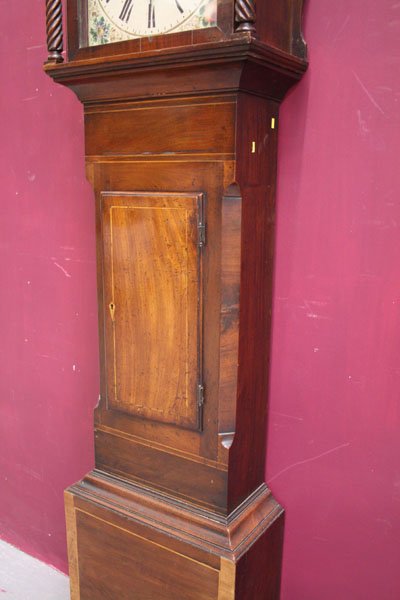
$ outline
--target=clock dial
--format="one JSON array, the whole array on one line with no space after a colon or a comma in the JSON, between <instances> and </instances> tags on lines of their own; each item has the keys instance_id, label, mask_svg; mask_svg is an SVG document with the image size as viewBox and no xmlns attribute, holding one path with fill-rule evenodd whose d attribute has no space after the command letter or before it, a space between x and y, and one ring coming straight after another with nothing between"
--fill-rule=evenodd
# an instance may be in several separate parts
<instances>
[{"instance_id":1,"label":"clock dial","mask_svg":"<svg viewBox=\"0 0 400 600\"><path fill-rule=\"evenodd\" d=\"M195 29L200 29L216 25L217 0L88 0L88 24L90 45L97 45L139 37L151 36Z\"/></svg>"}]
</instances>

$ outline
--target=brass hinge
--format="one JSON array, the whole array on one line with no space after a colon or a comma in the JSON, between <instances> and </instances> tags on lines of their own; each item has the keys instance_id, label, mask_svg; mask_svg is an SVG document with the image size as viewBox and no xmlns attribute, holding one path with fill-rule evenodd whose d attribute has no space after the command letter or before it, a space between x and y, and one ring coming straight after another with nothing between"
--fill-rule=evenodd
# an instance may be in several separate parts
<instances>
[{"instance_id":1,"label":"brass hinge","mask_svg":"<svg viewBox=\"0 0 400 600\"><path fill-rule=\"evenodd\" d=\"M198 396L197 397L197 402L198 406L202 406L204 403L204 388L203 384L199 383L198 385L197 392Z\"/></svg>"},{"instance_id":2,"label":"brass hinge","mask_svg":"<svg viewBox=\"0 0 400 600\"><path fill-rule=\"evenodd\" d=\"M198 231L198 242L197 242L199 249L206 245L206 237L205 214L205 194L201 193L203 194L199 194L198 199L197 225Z\"/></svg>"},{"instance_id":3,"label":"brass hinge","mask_svg":"<svg viewBox=\"0 0 400 600\"><path fill-rule=\"evenodd\" d=\"M198 246L201 247L205 246L206 242L206 227L204 223L200 222L198 224Z\"/></svg>"},{"instance_id":4,"label":"brass hinge","mask_svg":"<svg viewBox=\"0 0 400 600\"><path fill-rule=\"evenodd\" d=\"M198 421L198 425L199 429L202 429L203 425L203 417L204 395L204 388L203 384L199 383L197 387L197 401Z\"/></svg>"}]
</instances>

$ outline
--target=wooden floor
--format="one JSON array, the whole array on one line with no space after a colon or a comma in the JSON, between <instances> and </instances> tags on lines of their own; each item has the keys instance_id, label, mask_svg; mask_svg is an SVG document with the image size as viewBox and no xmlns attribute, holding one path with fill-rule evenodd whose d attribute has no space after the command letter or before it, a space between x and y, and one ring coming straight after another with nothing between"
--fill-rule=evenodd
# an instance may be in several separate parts
<instances>
[{"instance_id":1,"label":"wooden floor","mask_svg":"<svg viewBox=\"0 0 400 600\"><path fill-rule=\"evenodd\" d=\"M65 575L24 553L10 545L0 540L0 597L9 600L69 600L69 578Z\"/></svg>"}]
</instances>

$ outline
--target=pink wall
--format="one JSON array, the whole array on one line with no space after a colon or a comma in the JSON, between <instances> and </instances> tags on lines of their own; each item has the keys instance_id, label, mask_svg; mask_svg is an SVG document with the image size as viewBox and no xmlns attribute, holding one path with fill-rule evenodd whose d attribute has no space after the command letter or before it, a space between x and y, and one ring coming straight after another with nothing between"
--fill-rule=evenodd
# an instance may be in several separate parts
<instances>
[{"instance_id":1,"label":"pink wall","mask_svg":"<svg viewBox=\"0 0 400 600\"><path fill-rule=\"evenodd\" d=\"M267 481L287 511L282 600L399 600L400 587L400 161L400 3L393 0L310 0L306 11L305 36L309 45L310 70L301 84L288 97L281 111L274 327Z\"/></svg>"},{"instance_id":2,"label":"pink wall","mask_svg":"<svg viewBox=\"0 0 400 600\"><path fill-rule=\"evenodd\" d=\"M309 0L306 12L306 36L310 49L311 68L302 83L289 95L281 111L277 239L277 260L267 480L287 511L282 600L393 600L399 598L400 480L399 398L400 394L400 277L396 277L400 258L400 224L399 182L400 6L395 0ZM62 490L92 467L92 411L98 392L93 196L84 178L82 109L73 95L42 74L41 65L45 56L44 0L18 0L3 11L0 45L2 91L0 95L2 200L0 204L1 295L0 303L0 537L53 564L66 570Z\"/></svg>"},{"instance_id":3,"label":"pink wall","mask_svg":"<svg viewBox=\"0 0 400 600\"><path fill-rule=\"evenodd\" d=\"M1 278L0 315L0 537L65 570L66 557L62 491L67 486L92 466L92 408L98 396L97 325L94 241L94 215L92 195L84 174L82 109L71 92L53 84L41 71L45 57L44 0L21 0L11 3L0 0L3 6L0 39L0 121L0 179L2 187L0 206L0 274Z\"/></svg>"}]
</instances>

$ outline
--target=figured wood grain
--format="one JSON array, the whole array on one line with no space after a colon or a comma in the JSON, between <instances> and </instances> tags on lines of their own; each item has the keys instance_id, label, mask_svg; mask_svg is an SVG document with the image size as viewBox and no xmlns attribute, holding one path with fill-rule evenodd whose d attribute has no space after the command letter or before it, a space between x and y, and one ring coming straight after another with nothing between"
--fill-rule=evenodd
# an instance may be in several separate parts
<instances>
[{"instance_id":1,"label":"figured wood grain","mask_svg":"<svg viewBox=\"0 0 400 600\"><path fill-rule=\"evenodd\" d=\"M80 533L78 541L81 559L80 563L81 581L81 600L113 598L120 600L132 600L133 598L165 600L176 598L182 600L208 600L216 595L218 586L218 571L208 566L170 549L167 545L157 544L128 530L98 519L89 514L77 511L77 522ZM100 571L98 568L99 561L105 552L109 558ZM121 561L120 547L124 547L124 557ZM117 569L118 577L114 576Z\"/></svg>"},{"instance_id":2,"label":"figured wood grain","mask_svg":"<svg viewBox=\"0 0 400 600\"><path fill-rule=\"evenodd\" d=\"M228 466L225 463L211 459L194 452L195 448L192 448L193 452L186 452L176 447L166 445L159 442L134 435L120 429L114 429L102 424L97 424L96 431L126 439L134 444L142 445L148 448L156 449L162 452L186 459L189 461L203 465L207 465L219 469L226 471ZM204 432L196 432L197 437ZM182 434L181 430L177 431Z\"/></svg>"},{"instance_id":3,"label":"figured wood grain","mask_svg":"<svg viewBox=\"0 0 400 600\"><path fill-rule=\"evenodd\" d=\"M221 98L208 102L194 103L191 99L181 104L170 105L162 103L155 106L150 104L146 106L114 107L108 111L102 112L87 111L85 118L88 140L86 151L88 155L112 154L141 154L145 153L159 154L166 153L170 154L189 153L209 153L213 152L226 153L232 150L234 143L234 131L231 124L234 122L236 101L221 102ZM163 135L154 135L155 131L162 131ZM101 137L95 134L101 130Z\"/></svg>"},{"instance_id":4,"label":"figured wood grain","mask_svg":"<svg viewBox=\"0 0 400 600\"><path fill-rule=\"evenodd\" d=\"M149 419L191 428L199 428L197 397L197 390L201 377L200 350L201 312L200 249L198 243L198 220L203 200L201 196L146 194L129 194L119 195L107 193L102 195L103 215L104 271L106 328L106 348L108 357L108 407Z\"/></svg>"},{"instance_id":5,"label":"figured wood grain","mask_svg":"<svg viewBox=\"0 0 400 600\"><path fill-rule=\"evenodd\" d=\"M190 539L184 539L176 529L176 522L172 522L172 527L164 527L164 511L151 510L149 514L143 515L139 506L134 506L125 498L126 505L122 506L120 501L115 503L115 495L103 499L96 495L89 497L87 493L81 494L81 484L77 490L74 485L72 489L75 499L75 507L77 511L92 515L99 521L99 526L103 522L109 523L118 529L127 530L133 535L146 539L158 546L167 547L174 553L179 554L209 567L214 570L218 570L220 558L212 549L202 542L192 544ZM119 491L124 491L121 485ZM92 486L87 487L92 491Z\"/></svg>"},{"instance_id":6,"label":"figured wood grain","mask_svg":"<svg viewBox=\"0 0 400 600\"><path fill-rule=\"evenodd\" d=\"M220 307L211 300L218 294L220 263L220 199L227 184L233 177L233 161L197 162L193 156L178 160L171 156L159 161L158 157L148 156L143 160L113 157L112 162L108 157L106 162L90 161L92 182L96 190L97 214L97 249L100 338L101 382L101 400L95 414L96 426L108 428L145 441L161 451L174 452L179 456L186 453L217 462L217 456L219 329ZM116 410L108 410L106 404L107 387L106 368L107 361L104 345L104 320L110 313L104 314L103 263L103 249L100 200L101 190L112 189L120 192L129 188L133 184L140 190L151 188L155 191L162 189L174 195L178 181L179 188L189 194L202 189L206 197L206 222L208 243L202 249L204 314L203 325L203 375L205 384L204 425L202 432L179 428L171 424L146 419ZM99 436L96 442L97 456L101 458L102 465L109 464L124 471L126 477L148 477L148 485L156 484L161 479L182 480L187 491L192 486L197 491L199 474L196 467L188 467L183 460L166 462L153 458L157 455L153 451L151 460L144 469L136 453L136 445L129 451L129 444L123 444L123 458L114 455L115 443L106 436ZM201 500L206 499L207 489L207 484L201 490ZM210 476L215 485L219 486L214 478Z\"/></svg>"}]
</instances>

